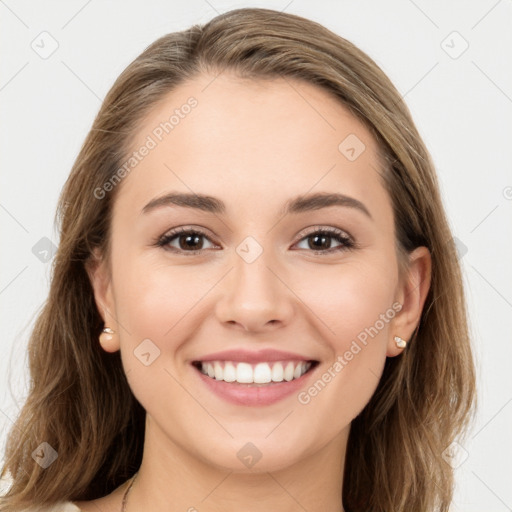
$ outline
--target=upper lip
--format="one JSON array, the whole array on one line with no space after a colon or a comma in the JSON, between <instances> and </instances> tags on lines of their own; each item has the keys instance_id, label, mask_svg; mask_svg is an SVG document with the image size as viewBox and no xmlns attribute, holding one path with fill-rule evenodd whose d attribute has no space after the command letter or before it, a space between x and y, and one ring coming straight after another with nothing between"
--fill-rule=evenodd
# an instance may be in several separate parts
<instances>
[{"instance_id":1,"label":"upper lip","mask_svg":"<svg viewBox=\"0 0 512 512\"><path fill-rule=\"evenodd\" d=\"M232 349L209 354L196 359L194 361L206 362L207 361L231 361L252 363L265 362L270 362L290 360L315 361L314 359L295 353L271 349L265 349L257 351L250 351L239 349Z\"/></svg>"}]
</instances>

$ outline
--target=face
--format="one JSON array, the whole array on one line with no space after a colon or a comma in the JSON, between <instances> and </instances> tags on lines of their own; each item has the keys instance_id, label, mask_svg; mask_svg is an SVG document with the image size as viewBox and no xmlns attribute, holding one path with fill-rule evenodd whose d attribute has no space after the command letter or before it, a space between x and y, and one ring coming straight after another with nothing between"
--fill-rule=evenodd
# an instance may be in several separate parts
<instances>
[{"instance_id":1,"label":"face","mask_svg":"<svg viewBox=\"0 0 512 512\"><path fill-rule=\"evenodd\" d=\"M363 409L375 391L387 357L399 355L393 336L409 339L419 318L425 292L411 293L415 282L399 279L391 200L383 185L376 143L366 128L329 94L311 84L291 80L245 81L224 72L216 78L203 75L171 92L144 120L132 145L138 159L117 187L112 219L110 267L101 263L91 274L98 306L107 324L118 334L102 348L109 351L121 350L123 365L133 392L147 412L146 438L158 439L159 446L173 445L202 463L238 471L271 470L290 466L330 446L342 450L353 418ZM261 459L251 470L243 457L260 453ZM262 381L258 384L222 381L223 377ZM207 360L218 361L204 366L205 376L198 367Z\"/></svg>"}]
</instances>

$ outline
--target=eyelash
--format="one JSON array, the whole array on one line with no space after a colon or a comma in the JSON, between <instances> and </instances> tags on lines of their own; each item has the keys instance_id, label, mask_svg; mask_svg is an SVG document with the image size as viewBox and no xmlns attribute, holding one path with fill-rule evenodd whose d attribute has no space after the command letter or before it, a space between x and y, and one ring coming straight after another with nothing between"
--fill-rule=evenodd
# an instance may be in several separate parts
<instances>
[{"instance_id":1,"label":"eyelash","mask_svg":"<svg viewBox=\"0 0 512 512\"><path fill-rule=\"evenodd\" d=\"M334 239L343 245L334 248L319 250L305 250L314 254L323 256L337 252L356 249L357 245L346 233L336 228L317 228L317 230L309 232L300 238L299 242L314 235L326 236ZM171 230L156 240L155 245L159 247L165 248L169 243L180 235L198 235L209 239L208 235L201 230L181 227ZM199 255L209 249L203 249L186 251L169 246L168 250L188 256Z\"/></svg>"}]
</instances>

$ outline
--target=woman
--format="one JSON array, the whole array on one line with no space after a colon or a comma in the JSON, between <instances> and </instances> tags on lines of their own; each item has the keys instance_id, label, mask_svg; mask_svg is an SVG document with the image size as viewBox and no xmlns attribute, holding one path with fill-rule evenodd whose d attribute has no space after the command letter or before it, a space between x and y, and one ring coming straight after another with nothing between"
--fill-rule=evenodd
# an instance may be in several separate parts
<instances>
[{"instance_id":1,"label":"woman","mask_svg":"<svg viewBox=\"0 0 512 512\"><path fill-rule=\"evenodd\" d=\"M160 38L128 66L108 93L59 199L61 238L54 264L50 295L30 340L31 392L8 439L2 476L12 475L13 484L0 503L0 510L94 511L193 510L423 511L448 510L454 479L449 454L467 427L474 403L474 368L468 332L461 276L432 161L398 92L374 62L352 44L312 21L276 11L252 8L229 11L206 24Z\"/></svg>"}]
</instances>

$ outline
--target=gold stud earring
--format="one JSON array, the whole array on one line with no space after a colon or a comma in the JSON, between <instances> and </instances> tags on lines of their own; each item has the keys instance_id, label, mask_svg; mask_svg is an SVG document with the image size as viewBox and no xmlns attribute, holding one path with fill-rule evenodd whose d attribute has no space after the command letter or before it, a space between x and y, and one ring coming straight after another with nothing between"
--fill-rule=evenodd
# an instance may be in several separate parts
<instances>
[{"instance_id":1,"label":"gold stud earring","mask_svg":"<svg viewBox=\"0 0 512 512\"><path fill-rule=\"evenodd\" d=\"M105 327L99 337L100 343L103 345L112 340L115 333L111 328L107 327Z\"/></svg>"},{"instance_id":2,"label":"gold stud earring","mask_svg":"<svg viewBox=\"0 0 512 512\"><path fill-rule=\"evenodd\" d=\"M407 341L398 336L395 336L394 339L395 342L397 347L403 349L406 347L407 343Z\"/></svg>"}]
</instances>

